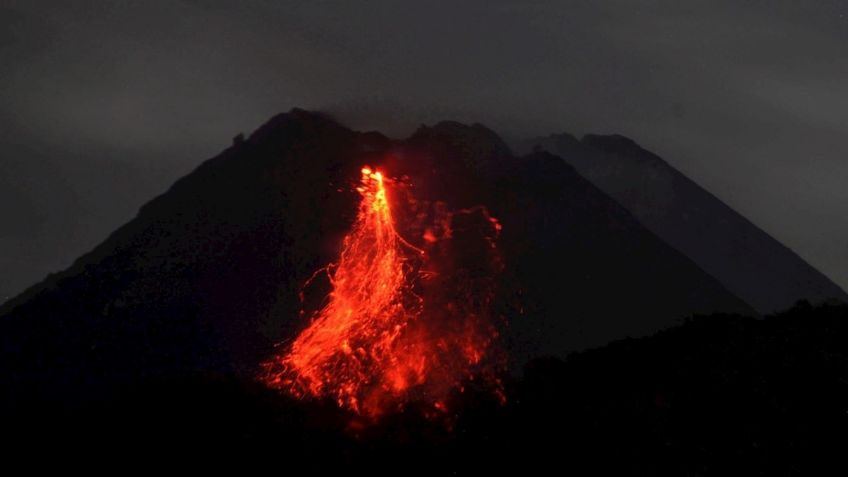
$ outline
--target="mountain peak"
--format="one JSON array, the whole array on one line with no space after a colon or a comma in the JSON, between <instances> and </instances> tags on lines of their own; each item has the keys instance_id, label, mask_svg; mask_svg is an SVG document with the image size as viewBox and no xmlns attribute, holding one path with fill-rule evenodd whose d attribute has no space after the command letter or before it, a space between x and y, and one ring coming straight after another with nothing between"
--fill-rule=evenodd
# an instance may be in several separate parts
<instances>
[{"instance_id":1,"label":"mountain peak","mask_svg":"<svg viewBox=\"0 0 848 477\"><path fill-rule=\"evenodd\" d=\"M335 132L348 131L329 115L321 112L308 111L300 108L292 108L289 112L277 114L250 135L249 142L256 144L266 142L277 143L293 137L316 132L324 132L331 131Z\"/></svg>"},{"instance_id":2,"label":"mountain peak","mask_svg":"<svg viewBox=\"0 0 848 477\"><path fill-rule=\"evenodd\" d=\"M489 159L512 156L511 150L499 135L482 124L476 123L469 125L455 121L442 121L433 126L421 125L412 137L411 141L437 139L446 142L452 146L460 146L474 157L476 163L488 158Z\"/></svg>"},{"instance_id":3,"label":"mountain peak","mask_svg":"<svg viewBox=\"0 0 848 477\"><path fill-rule=\"evenodd\" d=\"M580 141L577 138L577 137L567 132L558 133L549 135L547 139L556 141L561 142L571 142L575 143Z\"/></svg>"}]
</instances>

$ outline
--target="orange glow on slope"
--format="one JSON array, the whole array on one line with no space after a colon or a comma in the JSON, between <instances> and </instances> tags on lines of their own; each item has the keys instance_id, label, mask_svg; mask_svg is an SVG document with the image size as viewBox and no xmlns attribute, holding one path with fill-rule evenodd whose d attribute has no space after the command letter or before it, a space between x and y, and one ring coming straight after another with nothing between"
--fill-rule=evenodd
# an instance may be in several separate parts
<instances>
[{"instance_id":1,"label":"orange glow on slope","mask_svg":"<svg viewBox=\"0 0 848 477\"><path fill-rule=\"evenodd\" d=\"M446 411L444 400L450 391L471 375L472 369L482 361L497 334L474 310L452 301L432 299L440 310L429 312L422 297L441 296L437 286L422 294L435 272L422 273L421 266L430 265L427 252L408 243L396 231L385 180L381 172L364 167L359 191L361 198L357 218L352 229L345 238L339 261L327 269L332 289L324 306L315 314L311 323L295 340L285 354L266 364L268 371L265 380L269 385L286 389L300 397L333 398L340 406L364 415L375 417L400 408L411 399L428 402L437 410ZM425 241L431 246L438 240L429 229ZM496 220L485 215L494 227L500 227Z\"/></svg>"}]
</instances>

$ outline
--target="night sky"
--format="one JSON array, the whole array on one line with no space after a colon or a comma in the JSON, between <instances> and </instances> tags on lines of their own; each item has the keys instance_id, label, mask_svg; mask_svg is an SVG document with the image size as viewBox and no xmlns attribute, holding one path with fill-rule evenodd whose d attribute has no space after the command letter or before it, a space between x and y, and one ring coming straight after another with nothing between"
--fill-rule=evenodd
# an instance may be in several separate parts
<instances>
[{"instance_id":1,"label":"night sky","mask_svg":"<svg viewBox=\"0 0 848 477\"><path fill-rule=\"evenodd\" d=\"M844 287L848 284L848 1L827 0L567 1L382 2L322 1L212 1L40 2L0 1L0 217L0 301L67 265L135 214L140 206L203 161L224 149L238 132L250 132L274 114L297 107L328 112L355 129L378 129L396 138L410 134L418 125L445 119L485 123L509 139L563 132L623 133L658 154L795 251Z\"/></svg>"}]
</instances>

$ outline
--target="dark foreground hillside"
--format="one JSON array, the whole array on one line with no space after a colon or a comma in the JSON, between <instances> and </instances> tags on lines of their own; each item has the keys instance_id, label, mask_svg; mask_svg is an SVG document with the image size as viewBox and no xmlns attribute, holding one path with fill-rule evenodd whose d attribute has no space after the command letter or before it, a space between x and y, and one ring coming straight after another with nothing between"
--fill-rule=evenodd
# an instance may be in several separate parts
<instances>
[{"instance_id":1,"label":"dark foreground hillside","mask_svg":"<svg viewBox=\"0 0 848 477\"><path fill-rule=\"evenodd\" d=\"M132 455L148 461L163 457L218 459L246 456L244 463L283 462L301 472L342 468L348 471L476 475L485 470L502 472L504 468L549 469L557 474L664 475L811 475L815 467L846 468L841 454L848 443L848 305L825 305L814 308L802 302L789 311L762 319L723 315L697 318L647 338L620 341L566 358L538 359L528 364L522 377L506 381L507 404L501 406L487 390L475 390L473 383L454 396L450 414L430 420L414 409L367 425L338 410L332 403L297 402L254 384L211 375L166 382L140 383L103 399L103 403L59 410L33 402L9 416L5 408L6 432L20 444L35 444L42 450L82 448L121 456Z\"/></svg>"}]
</instances>

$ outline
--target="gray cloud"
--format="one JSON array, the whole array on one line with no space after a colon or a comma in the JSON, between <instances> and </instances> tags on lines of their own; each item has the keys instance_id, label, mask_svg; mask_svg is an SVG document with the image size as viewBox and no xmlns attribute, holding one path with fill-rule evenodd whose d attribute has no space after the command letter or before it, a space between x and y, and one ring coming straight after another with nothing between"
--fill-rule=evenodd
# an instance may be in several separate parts
<instances>
[{"instance_id":1,"label":"gray cloud","mask_svg":"<svg viewBox=\"0 0 848 477\"><path fill-rule=\"evenodd\" d=\"M0 105L0 138L4 175L4 226L0 233L0 257L7 277L0 281L0 299L48 272L62 267L133 215L135 209L178 176L227 145L233 134L255 128L274 113L296 106L330 111L354 127L404 136L420 124L447 118L483 122L511 137L559 132L618 132L636 138L753 220L840 283L848 288L848 147L843 138L848 122L848 5L843 1L554 1L376 2L254 0L235 2L193 0L182 2L12 2L0 11Z\"/></svg>"}]
</instances>

